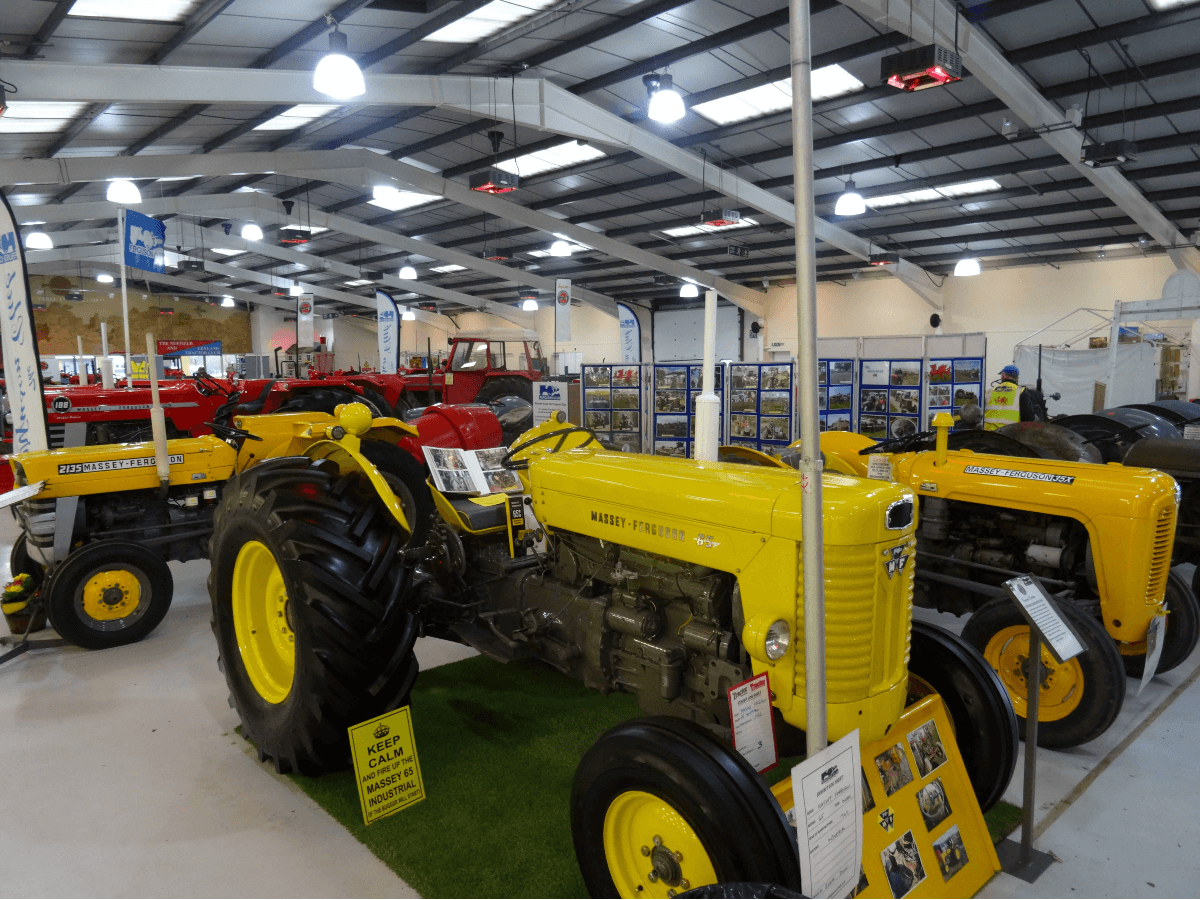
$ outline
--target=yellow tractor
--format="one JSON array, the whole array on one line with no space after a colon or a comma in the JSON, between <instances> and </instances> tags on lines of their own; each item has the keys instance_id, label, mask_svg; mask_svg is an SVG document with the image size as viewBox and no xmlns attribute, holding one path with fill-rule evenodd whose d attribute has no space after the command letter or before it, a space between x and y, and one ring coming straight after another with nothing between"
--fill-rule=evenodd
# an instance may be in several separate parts
<instances>
[{"instance_id":1,"label":"yellow tractor","mask_svg":"<svg viewBox=\"0 0 1200 900\"><path fill-rule=\"evenodd\" d=\"M413 641L422 634L459 641L498 661L534 658L602 692L633 692L646 716L611 729L583 756L572 793L572 826L578 862L593 896L664 897L719 880L771 882L801 889L788 779L771 789L732 744L729 688L766 672L782 744L793 743L806 721L799 477L791 471L604 451L588 430L554 419L521 435L504 459L521 483L512 493L469 496L430 489L439 515L423 544L410 543L406 513L360 449L380 424L350 416L353 406L342 411L343 437L250 467L230 478L214 518L209 586L221 664L245 734L279 770L315 774L349 765L347 727L406 703L417 672ZM960 771L963 834L979 829L975 853L987 876L998 867L979 814L1005 791L1016 761L1016 716L996 676L966 643L939 628L911 626L915 492L899 485L828 474L824 477L828 727L833 740L857 730L864 751L864 815L918 815L916 782L903 743L938 723L950 757L938 780L951 792ZM886 897L885 846L898 838L874 824L865 839L864 878ZM933 865L935 836L921 825L915 846Z\"/></svg>"},{"instance_id":2,"label":"yellow tractor","mask_svg":"<svg viewBox=\"0 0 1200 900\"><path fill-rule=\"evenodd\" d=\"M952 419L946 413L935 418L938 448L929 451L929 434L879 442L851 433L823 433L820 444L828 467L866 477L871 456L878 456L886 469L885 478L906 486L919 500L921 522L916 532L916 604L969 617L962 635L984 655L1009 690L1018 716L1023 717L1029 677L1028 627L1000 585L1019 574L1036 574L1058 596L1064 615L1089 648L1085 654L1059 666L1044 648L1040 669L1039 745L1058 748L1080 745L1101 735L1118 716L1126 692L1126 659L1144 659L1147 630L1153 618L1181 606L1188 584L1170 569L1180 491L1172 477L1151 469L996 455L950 448ZM1164 665L1183 662L1164 649Z\"/></svg>"}]
</instances>

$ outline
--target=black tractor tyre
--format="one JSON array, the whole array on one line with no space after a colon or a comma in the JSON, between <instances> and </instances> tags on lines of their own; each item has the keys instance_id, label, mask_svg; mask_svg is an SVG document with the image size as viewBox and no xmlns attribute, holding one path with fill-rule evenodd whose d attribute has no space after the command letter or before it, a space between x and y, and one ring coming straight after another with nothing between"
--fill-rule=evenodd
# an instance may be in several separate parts
<instances>
[{"instance_id":1,"label":"black tractor tyre","mask_svg":"<svg viewBox=\"0 0 1200 900\"><path fill-rule=\"evenodd\" d=\"M358 402L366 405L374 417L392 416L392 411L382 399L377 402L362 394L341 388L331 387L323 387L294 393L291 397L280 405L277 412L320 412L332 415L338 405Z\"/></svg>"},{"instance_id":2,"label":"black tractor tyre","mask_svg":"<svg viewBox=\"0 0 1200 900\"><path fill-rule=\"evenodd\" d=\"M10 552L10 574L14 579L17 575L26 574L30 576L30 591L37 591L45 581L45 568L30 557L28 553L27 540L27 532L22 531L14 542Z\"/></svg>"},{"instance_id":3,"label":"black tractor tyre","mask_svg":"<svg viewBox=\"0 0 1200 900\"><path fill-rule=\"evenodd\" d=\"M51 625L68 642L85 649L103 649L130 644L144 639L166 616L173 598L173 579L166 562L155 551L143 544L120 540L106 540L89 543L76 549L52 569L42 588L42 596Z\"/></svg>"},{"instance_id":4,"label":"black tractor tyre","mask_svg":"<svg viewBox=\"0 0 1200 900\"><path fill-rule=\"evenodd\" d=\"M660 893L665 885L680 892L702 885L696 881L683 885L698 861L688 848L677 862L669 855L681 848L651 844L657 830L654 801L661 801L666 816L673 812L685 821L708 855L718 882L753 882L777 884L800 891L800 875L794 832L765 782L742 756L697 723L672 717L647 717L624 722L607 731L583 756L574 777L571 800L571 825L576 857L591 897L619 897L618 879L633 897L651 885L631 883L654 869L663 883L653 886ZM622 811L631 811L630 802L646 812L638 824L654 826L645 833L620 833ZM606 854L605 825L611 809L614 818L613 860Z\"/></svg>"},{"instance_id":5,"label":"black tractor tyre","mask_svg":"<svg viewBox=\"0 0 1200 900\"><path fill-rule=\"evenodd\" d=\"M1044 702L1039 703L1038 746L1055 749L1079 746L1097 738L1109 728L1120 712L1126 692L1125 669L1115 644L1100 622L1069 601L1058 603L1064 618L1080 637L1087 650L1046 678L1063 678L1075 682L1065 699L1079 698L1072 709L1054 720L1046 718L1052 713ZM991 600L969 617L961 636L975 647L997 673L1009 694L1017 714L1022 740L1025 735L1024 709L1027 689L1023 671L1018 665L1025 665L1025 656L1020 655L1018 641L1024 641L1027 655L1029 626L1010 599L1004 597ZM1007 629L1013 629L1006 640L999 634Z\"/></svg>"},{"instance_id":6,"label":"black tractor tyre","mask_svg":"<svg viewBox=\"0 0 1200 900\"><path fill-rule=\"evenodd\" d=\"M434 502L426 481L426 469L404 450L385 441L365 440L361 443L361 454L377 467L399 499L412 530L408 545L419 546L425 543L435 514Z\"/></svg>"},{"instance_id":7,"label":"black tractor tyre","mask_svg":"<svg viewBox=\"0 0 1200 900\"><path fill-rule=\"evenodd\" d=\"M1173 570L1168 575L1165 598L1167 610L1165 633L1156 674L1168 672L1183 663L1194 650L1200 637L1200 604L1194 592L1182 575ZM1144 673L1145 661L1145 643L1137 645L1117 645L1128 676L1140 679Z\"/></svg>"},{"instance_id":8,"label":"black tractor tyre","mask_svg":"<svg viewBox=\"0 0 1200 900\"><path fill-rule=\"evenodd\" d=\"M273 759L277 771L316 774L344 768L349 764L348 726L390 711L406 701L418 670L412 650L420 625L409 604L410 575L398 556L405 538L362 473L340 474L333 463L297 457L265 462L236 476L227 484L215 516L209 584L219 661L231 693L230 701L241 717L245 736L256 745L260 760ZM286 598L286 623L294 639L291 679L284 695L272 703L254 684L243 655L235 622L235 604L253 610L271 598L234 594L235 570L244 548L256 542L267 550L278 569Z\"/></svg>"},{"instance_id":9,"label":"black tractor tyre","mask_svg":"<svg viewBox=\"0 0 1200 900\"><path fill-rule=\"evenodd\" d=\"M954 727L954 737L982 811L986 812L1002 798L1015 770L1019 746L1018 721L1008 694L996 673L970 644L951 632L932 624L914 621L912 625L909 696L917 699L924 694L926 686L942 698Z\"/></svg>"},{"instance_id":10,"label":"black tractor tyre","mask_svg":"<svg viewBox=\"0 0 1200 900\"><path fill-rule=\"evenodd\" d=\"M475 398L475 402L488 403L503 397L514 397L521 401L516 407L506 410L501 419L501 424L504 444L509 447L516 438L533 426L532 413L533 383L530 379L513 375L504 375L487 379Z\"/></svg>"}]
</instances>

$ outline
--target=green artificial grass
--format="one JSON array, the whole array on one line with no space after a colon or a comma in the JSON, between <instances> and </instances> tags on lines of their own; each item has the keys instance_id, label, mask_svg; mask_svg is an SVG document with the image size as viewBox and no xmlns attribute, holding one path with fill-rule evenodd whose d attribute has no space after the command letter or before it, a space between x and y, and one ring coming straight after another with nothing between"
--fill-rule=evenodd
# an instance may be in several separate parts
<instances>
[{"instance_id":1,"label":"green artificial grass","mask_svg":"<svg viewBox=\"0 0 1200 900\"><path fill-rule=\"evenodd\" d=\"M570 831L570 793L574 772L582 755L605 730L640 713L634 696L623 694L605 696L532 660L501 665L480 656L422 672L412 696L413 726L426 799L369 827L364 825L353 773L343 772L319 777L290 776L295 783L406 882L425 897L584 897L586 892L575 858ZM1021 810L1002 801L985 816L994 842L1017 827ZM771 784L786 776L800 758L787 759L766 775Z\"/></svg>"}]
</instances>

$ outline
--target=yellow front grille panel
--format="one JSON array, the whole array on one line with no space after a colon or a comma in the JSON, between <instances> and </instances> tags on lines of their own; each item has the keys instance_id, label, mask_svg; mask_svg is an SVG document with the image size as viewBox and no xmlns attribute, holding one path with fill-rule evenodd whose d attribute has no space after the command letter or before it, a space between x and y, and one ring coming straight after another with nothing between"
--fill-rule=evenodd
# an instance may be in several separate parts
<instances>
[{"instance_id":1,"label":"yellow front grille panel","mask_svg":"<svg viewBox=\"0 0 1200 900\"><path fill-rule=\"evenodd\" d=\"M1162 600L1165 590L1165 584L1170 565L1174 537L1176 508L1173 499L1159 511L1152 545L1150 570L1146 591L1146 603L1155 606Z\"/></svg>"},{"instance_id":2,"label":"yellow front grille panel","mask_svg":"<svg viewBox=\"0 0 1200 900\"><path fill-rule=\"evenodd\" d=\"M859 702L895 687L907 676L912 608L915 541L912 537L880 543L855 546L825 546L825 603L827 700L830 704ZM801 549L797 544L797 616L795 632L797 696L804 697L805 683L803 572ZM904 558L902 569L896 563L899 557ZM888 563L895 569L889 578ZM894 553L894 548L901 548L898 558Z\"/></svg>"}]
</instances>

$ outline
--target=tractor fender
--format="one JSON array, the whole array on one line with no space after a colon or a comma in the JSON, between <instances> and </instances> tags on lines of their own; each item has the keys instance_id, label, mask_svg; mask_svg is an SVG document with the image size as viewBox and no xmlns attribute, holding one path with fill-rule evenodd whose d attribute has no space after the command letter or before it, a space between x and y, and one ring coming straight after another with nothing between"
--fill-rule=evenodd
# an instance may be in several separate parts
<instances>
[{"instance_id":1,"label":"tractor fender","mask_svg":"<svg viewBox=\"0 0 1200 900\"><path fill-rule=\"evenodd\" d=\"M313 461L327 459L336 464L341 473L358 472L366 477L393 518L403 530L406 536L411 535L412 529L404 513L400 502L377 468L357 449L352 449L345 443L334 440L318 440L306 447L302 454ZM350 438L354 444L358 444L357 439Z\"/></svg>"},{"instance_id":2,"label":"tractor fender","mask_svg":"<svg viewBox=\"0 0 1200 900\"><path fill-rule=\"evenodd\" d=\"M827 468L847 474L842 468L836 468L829 464L834 458L852 471L850 473L866 477L868 459L860 454L861 450L877 442L869 438L852 432L826 431L820 435L820 448L827 461Z\"/></svg>"},{"instance_id":3,"label":"tractor fender","mask_svg":"<svg viewBox=\"0 0 1200 900\"><path fill-rule=\"evenodd\" d=\"M412 429L411 434L396 441L397 445L408 451L419 461L424 463L423 446L448 448L483 449L501 446L502 432L499 421L491 408L483 404L454 405L436 404L425 408L423 415L405 424Z\"/></svg>"}]
</instances>

